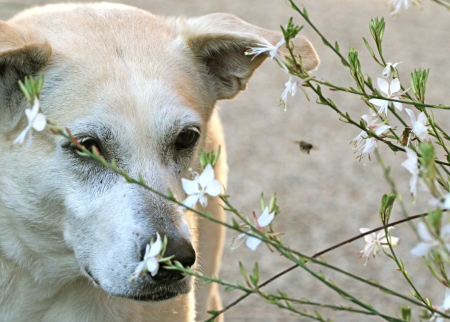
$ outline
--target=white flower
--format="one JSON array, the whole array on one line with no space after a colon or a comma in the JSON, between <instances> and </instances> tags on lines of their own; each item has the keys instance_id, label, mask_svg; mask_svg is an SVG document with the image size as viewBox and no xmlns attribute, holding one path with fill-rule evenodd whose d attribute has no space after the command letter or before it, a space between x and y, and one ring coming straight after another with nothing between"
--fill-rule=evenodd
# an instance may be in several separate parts
<instances>
[{"instance_id":1,"label":"white flower","mask_svg":"<svg viewBox=\"0 0 450 322\"><path fill-rule=\"evenodd\" d=\"M416 198L417 192L417 183L419 174L419 170L418 157L416 153L416 152L409 148L405 147L405 149L407 153L407 160L406 160L400 164L409 171L412 175L411 179L410 180L410 192L414 199Z\"/></svg>"},{"instance_id":2,"label":"white flower","mask_svg":"<svg viewBox=\"0 0 450 322\"><path fill-rule=\"evenodd\" d=\"M446 288L445 292L444 303L436 309L440 312L445 313L450 309L450 288ZM446 321L445 320L445 318L436 313L435 312L429 321L442 322Z\"/></svg>"},{"instance_id":3,"label":"white flower","mask_svg":"<svg viewBox=\"0 0 450 322\"><path fill-rule=\"evenodd\" d=\"M45 115L39 112L40 106L39 100L35 97L33 105L31 109L25 109L25 113L28 120L28 124L27 126L14 141L14 145L23 143L28 133L28 143L27 145L31 144L31 135L30 131L32 128L37 131L42 131L45 129L47 122Z\"/></svg>"},{"instance_id":4,"label":"white flower","mask_svg":"<svg viewBox=\"0 0 450 322\"><path fill-rule=\"evenodd\" d=\"M246 240L246 244L253 252L257 248L262 241L255 237L250 236L244 233L242 233L233 240L232 244L236 243L238 245L232 247L232 249L236 249L238 247L242 244L244 240ZM274 212L270 213L267 206L263 212L255 222L255 226L259 231L264 232L263 228L269 225L273 221L275 214ZM249 233L253 232L250 229L248 232Z\"/></svg>"},{"instance_id":5,"label":"white flower","mask_svg":"<svg viewBox=\"0 0 450 322\"><path fill-rule=\"evenodd\" d=\"M389 4L393 7L391 13L393 15L397 14L400 10L402 5L403 5L406 11L409 7L411 0L389 0Z\"/></svg>"},{"instance_id":6,"label":"white flower","mask_svg":"<svg viewBox=\"0 0 450 322\"><path fill-rule=\"evenodd\" d=\"M221 191L222 186L219 181L214 179L214 171L211 165L208 164L201 175L196 174L194 180L189 180L182 177L182 185L185 192L189 195L183 202L184 206L191 208L193 208L199 200L203 207L207 206L207 194L214 197L219 195Z\"/></svg>"},{"instance_id":7,"label":"white flower","mask_svg":"<svg viewBox=\"0 0 450 322\"><path fill-rule=\"evenodd\" d=\"M428 120L424 112L421 112L418 116L417 121L414 114L414 113L411 109L405 108L405 110L408 114L410 117L412 125L412 131L420 140L424 140L428 139L428 128L426 125L428 121Z\"/></svg>"},{"instance_id":8,"label":"white flower","mask_svg":"<svg viewBox=\"0 0 450 322\"><path fill-rule=\"evenodd\" d=\"M433 248L439 247L440 245L439 241L431 234L427 227L425 223L419 222L417 225L417 229L420 237L423 241L417 245L411 250L411 254L415 256L420 257L425 256ZM450 225L446 225L441 228L440 233L440 237L444 243L446 248L450 251Z\"/></svg>"},{"instance_id":9,"label":"white flower","mask_svg":"<svg viewBox=\"0 0 450 322\"><path fill-rule=\"evenodd\" d=\"M377 140L373 137L368 137L367 131L362 131L358 136L354 138L351 142L354 146L353 150L356 152L361 151L361 155L364 154L369 154L374 151L377 146ZM384 132L385 132L391 127L383 123L375 123L378 119L371 116L367 114L362 116L362 120L363 119L367 125L367 129L374 131L377 136L382 136Z\"/></svg>"},{"instance_id":10,"label":"white flower","mask_svg":"<svg viewBox=\"0 0 450 322\"><path fill-rule=\"evenodd\" d=\"M399 238L388 235L386 238L385 231L384 229L377 232L374 232L368 235L364 236L366 244L363 250L358 253L361 253L361 257L367 257L365 264L366 265L370 256L376 257L374 256L380 252L380 246L387 248L389 247L387 238L388 238L391 245L398 245ZM360 228L360 232L363 234L371 230L372 229L366 228ZM392 229L395 227L389 227L388 230Z\"/></svg>"},{"instance_id":11,"label":"white flower","mask_svg":"<svg viewBox=\"0 0 450 322\"><path fill-rule=\"evenodd\" d=\"M444 201L441 206L445 208L446 209L450 209L450 193L448 193L444 195Z\"/></svg>"},{"instance_id":12,"label":"white flower","mask_svg":"<svg viewBox=\"0 0 450 322\"><path fill-rule=\"evenodd\" d=\"M388 62L385 67L382 74L385 78L387 78L391 77L393 72L396 68L399 63L400 65L400 62L398 62L393 64L390 62Z\"/></svg>"},{"instance_id":13,"label":"white flower","mask_svg":"<svg viewBox=\"0 0 450 322\"><path fill-rule=\"evenodd\" d=\"M309 100L308 96L306 92L301 86L304 83L314 78L313 76L302 79L296 77L296 81L292 75L289 75L289 79L288 80L285 84L285 89L282 94L280 100L280 105L285 107L285 112L287 108L287 99L289 92L293 98L295 95L299 86L302 91L303 91L308 100Z\"/></svg>"},{"instance_id":14,"label":"white flower","mask_svg":"<svg viewBox=\"0 0 450 322\"><path fill-rule=\"evenodd\" d=\"M147 243L145 254L143 260L138 265L135 270L132 274L130 281L135 281L139 277L146 273L147 271L150 272L151 276L155 276L157 274L159 267L159 263L158 258L162 248L162 242L159 233L157 233L156 241L150 245Z\"/></svg>"},{"instance_id":15,"label":"white flower","mask_svg":"<svg viewBox=\"0 0 450 322\"><path fill-rule=\"evenodd\" d=\"M298 80L294 81L294 79L292 75L289 75L289 79L288 80L285 84L285 89L282 94L280 101L280 105L281 105L285 107L286 110L287 106L287 97L289 93L290 93L292 97L295 96L297 89L298 84L302 81L300 80Z\"/></svg>"},{"instance_id":16,"label":"white flower","mask_svg":"<svg viewBox=\"0 0 450 322\"><path fill-rule=\"evenodd\" d=\"M283 36L282 39L274 46L268 42L264 39L263 39L266 43L267 44L263 44L259 43L255 45L258 47L250 47L245 53L245 55L254 55L255 57L263 53L269 52L268 53L271 59L275 59L280 63L283 65L285 64L282 62L283 56L282 51L281 53L280 48L284 43L285 45L285 39Z\"/></svg>"},{"instance_id":17,"label":"white flower","mask_svg":"<svg viewBox=\"0 0 450 322\"><path fill-rule=\"evenodd\" d=\"M377 79L379 89L387 99L388 98L394 99L397 98L406 92L399 92L401 88L398 78L393 79L389 84L386 80L382 78ZM374 98L369 100L370 103L379 107L380 107L378 114L387 114L388 109L389 101L381 99ZM393 102L394 106L400 111L402 110L402 104L399 102Z\"/></svg>"}]
</instances>

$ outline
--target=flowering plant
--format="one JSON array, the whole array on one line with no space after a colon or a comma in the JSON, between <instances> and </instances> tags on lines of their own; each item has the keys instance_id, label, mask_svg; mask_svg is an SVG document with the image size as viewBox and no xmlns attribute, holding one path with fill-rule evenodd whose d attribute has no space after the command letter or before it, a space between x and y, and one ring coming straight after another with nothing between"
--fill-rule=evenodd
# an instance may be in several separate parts
<instances>
[{"instance_id":1,"label":"flowering plant","mask_svg":"<svg viewBox=\"0 0 450 322\"><path fill-rule=\"evenodd\" d=\"M294 25L291 19L283 30L283 38L275 45L263 42L248 49L245 55L257 55L267 51L272 59L289 75L280 100L286 111L288 95L294 96L298 89L307 90L317 97L317 103L328 107L337 113L342 121L356 127L360 132L353 140L355 153L367 162L373 154L383 169L383 173L392 189L382 197L380 209L380 226L373 229L360 228L360 234L311 256L285 245L280 234L273 230L280 214L276 196L272 196L267 207L263 194L260 201L262 214L258 217L254 211L250 217L232 206L230 196L221 193L221 185L214 177L214 165L219 153L201 151L200 157L203 173L193 173L193 179L183 178L183 189L189 196L184 201L176 200L170 192L166 194L152 189L140 178L133 178L113 162L106 161L95 149L89 150L78 143L69 131L50 124L39 111L39 87L29 79L25 93L31 92L29 100L33 107L26 113L29 124L16 140L23 142L23 138L33 129L37 131L46 128L73 141L82 155L94 159L121 175L130 183L139 185L203 217L216 222L236 232L236 241L246 242L249 249L256 251L259 244L263 243L292 263L291 267L260 283L259 266L255 264L250 275L243 264L239 265L242 282L228 282L214 276L207 276L162 257L164 244L158 234L154 243L148 245L142 262L138 263L131 281L147 271L152 275L156 274L161 262L168 267L199 278L222 285L229 291L238 290L244 293L238 300L217 312L211 312L211 321L253 293L278 307L312 320L325 321L320 313L302 310L306 306L344 311L350 314L375 315L389 321L412 321L413 306L423 310L422 317L437 321L450 318L449 291L450 282L446 268L450 260L449 237L450 231L445 211L450 208L449 168L450 164L447 142L450 137L433 116L432 109L450 109L450 106L425 103L425 92L429 71L423 69L413 70L408 86L401 86L408 82L400 79L398 69L399 63L386 62L382 50L382 42L385 26L384 19L372 19L370 26L370 32L376 47L376 52L365 38L364 42L375 62L380 65L380 74L375 87L371 78L363 74L357 51L351 48L347 57L343 56L337 43L333 45L319 32L324 42L336 54L355 81L355 87L340 86L309 75L302 68L301 57L293 54L291 41L302 28ZM405 294L328 263L319 258L326 253L360 238L365 238L366 245L359 253L364 257L386 254L394 263L411 289L411 294ZM396 254L394 246L399 248L403 235L390 236L389 230L406 222L418 222L412 226L417 230L418 244L411 251L412 255L422 257L431 274L445 289L445 297L442 306L436 306L415 286L402 261ZM296 268L301 268L327 287L357 307L320 303L292 296L282 291L272 293L263 289L266 285ZM389 169L384 163L379 148L385 146L402 157L402 165L411 175L409 187L414 202L418 194L429 196L427 213L410 216L404 211L405 218L394 222L389 221L394 202L404 203ZM381 290L384 294L398 298L406 303L396 315L386 313L354 295L352 291L339 286L323 273L323 268L346 276L371 288ZM362 97L361 117L355 120L324 94L323 87ZM198 201L205 206L209 198L220 198L226 210L232 214L232 223L222 222L194 208ZM298 8L294 1L290 0L290 5L313 29L317 30L311 21L307 10ZM395 13L404 8L408 8L411 1L391 1ZM284 44L289 48L290 56L285 57L280 54L279 47ZM444 5L444 1L434 1Z\"/></svg>"}]
</instances>

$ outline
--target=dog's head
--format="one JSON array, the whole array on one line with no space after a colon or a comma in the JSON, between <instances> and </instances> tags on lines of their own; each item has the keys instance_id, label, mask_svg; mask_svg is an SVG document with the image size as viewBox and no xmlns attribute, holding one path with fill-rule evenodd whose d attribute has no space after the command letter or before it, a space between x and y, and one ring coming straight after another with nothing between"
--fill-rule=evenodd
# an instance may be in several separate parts
<instances>
[{"instance_id":1,"label":"dog's head","mask_svg":"<svg viewBox=\"0 0 450 322\"><path fill-rule=\"evenodd\" d=\"M0 22L0 156L3 166L0 176L0 247L2 254L43 281L62 283L82 274L112 295L151 301L163 300L190 291L190 280L177 273L161 269L153 278L149 273L130 284L130 275L142 259L145 246L157 233L168 238L167 255L174 255L175 259L188 266L194 265L196 256L192 243L189 221L178 212L176 205L136 185L127 184L123 178L90 159L80 156L75 146L61 137L46 133L34 133L30 148L13 146L13 142L26 125L24 114L27 103L17 83L27 75L46 75L41 97L41 106L48 119L60 126L69 128L78 141L88 148L96 147L107 160L113 160L133 177L141 175L148 185L161 192L173 191L180 200L184 198L180 178L189 176L188 169L196 166L198 149L205 145L211 132L208 123L217 100L231 98L244 89L253 72L267 57L267 53L254 57L243 55L247 49L264 39L273 44L281 40L281 34L256 27L228 14L214 14L191 19L164 19L134 8L119 5L97 4L52 6L23 13L6 23ZM304 68L312 71L319 63L313 48L304 37L295 39L295 51L301 55Z\"/></svg>"}]
</instances>

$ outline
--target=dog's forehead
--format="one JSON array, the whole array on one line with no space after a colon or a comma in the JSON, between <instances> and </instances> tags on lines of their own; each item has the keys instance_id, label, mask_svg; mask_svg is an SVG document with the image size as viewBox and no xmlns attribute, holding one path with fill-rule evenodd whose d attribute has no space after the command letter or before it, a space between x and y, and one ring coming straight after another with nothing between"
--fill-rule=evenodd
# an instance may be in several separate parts
<instances>
[{"instance_id":1,"label":"dog's forehead","mask_svg":"<svg viewBox=\"0 0 450 322\"><path fill-rule=\"evenodd\" d=\"M201 68L192 54L182 42L172 27L171 21L134 8L109 4L68 8L63 11L51 11L24 18L41 32L53 49L52 63L47 70L46 79L47 90L42 97L51 96L52 87L56 84L66 101L66 106L80 115L74 115L61 110L61 101L49 107L50 113L62 123L66 124L70 123L69 116L80 117L84 114L97 113L99 109L107 109L109 117L133 118L144 123L154 122L156 117L167 118L168 110L182 109L178 114L183 114L185 109L192 109L203 121L208 118L213 104L205 84ZM71 108L77 101L81 106Z\"/></svg>"}]
</instances>

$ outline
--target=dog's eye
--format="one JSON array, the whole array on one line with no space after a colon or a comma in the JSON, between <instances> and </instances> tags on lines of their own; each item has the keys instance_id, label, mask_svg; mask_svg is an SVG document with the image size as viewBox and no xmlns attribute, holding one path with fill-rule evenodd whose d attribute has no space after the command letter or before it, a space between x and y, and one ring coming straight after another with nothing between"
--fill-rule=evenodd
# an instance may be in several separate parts
<instances>
[{"instance_id":1,"label":"dog's eye","mask_svg":"<svg viewBox=\"0 0 450 322\"><path fill-rule=\"evenodd\" d=\"M86 139L81 139L79 140L80 144L88 150L91 151L93 151L93 147L95 147L100 154L102 154L100 148L99 144L95 139L89 138L84 138Z\"/></svg>"},{"instance_id":2,"label":"dog's eye","mask_svg":"<svg viewBox=\"0 0 450 322\"><path fill-rule=\"evenodd\" d=\"M190 127L182 130L178 135L175 142L175 148L178 150L182 150L187 149L193 146L194 146L198 139L200 134L198 129L194 127Z\"/></svg>"}]
</instances>

